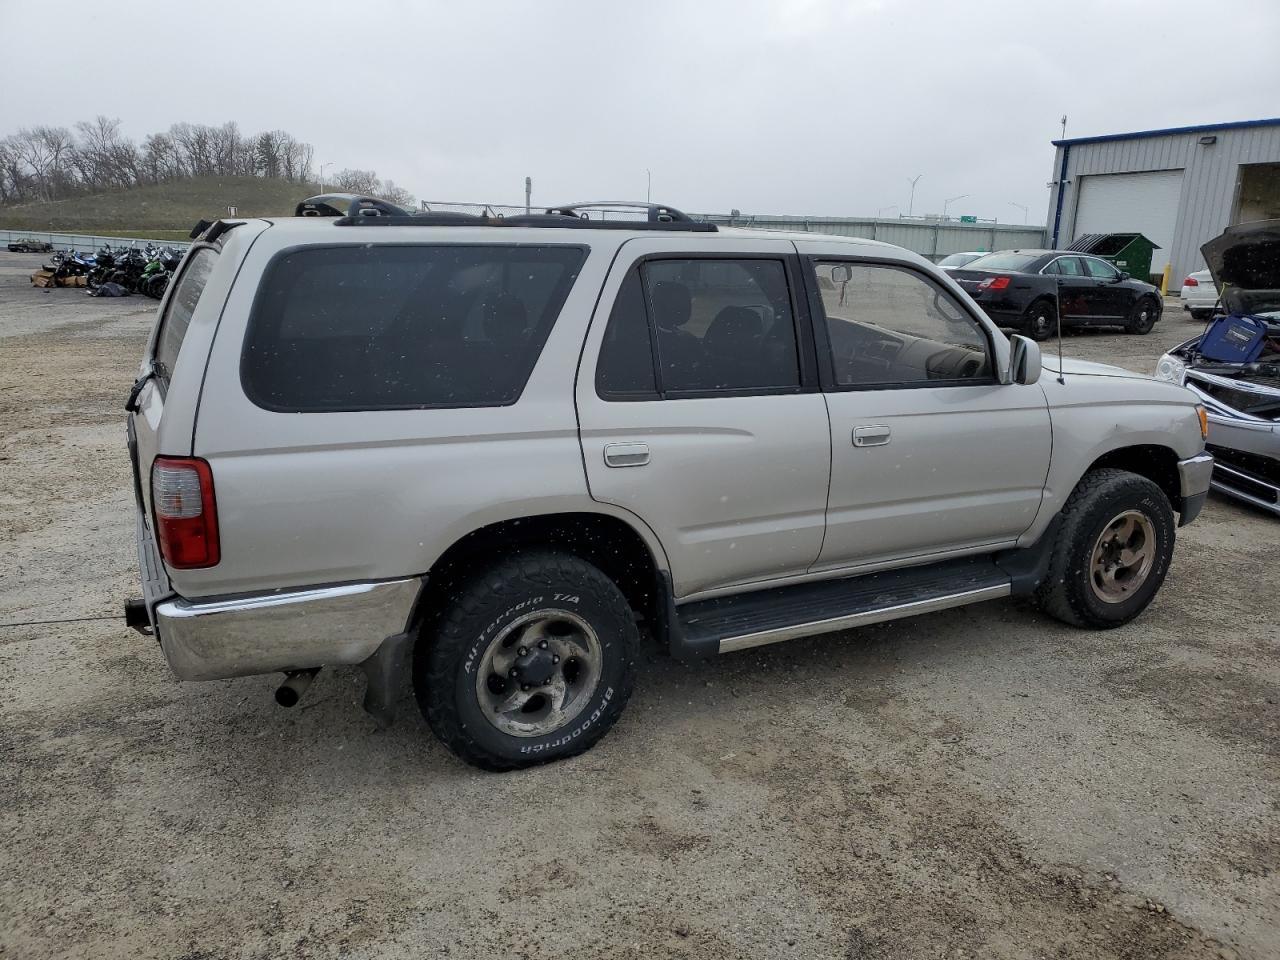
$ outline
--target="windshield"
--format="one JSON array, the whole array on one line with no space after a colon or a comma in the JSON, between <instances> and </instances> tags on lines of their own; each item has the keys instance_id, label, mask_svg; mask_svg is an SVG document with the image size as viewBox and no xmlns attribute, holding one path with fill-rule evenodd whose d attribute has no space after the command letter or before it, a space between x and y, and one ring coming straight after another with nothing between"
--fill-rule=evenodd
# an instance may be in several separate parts
<instances>
[{"instance_id":1,"label":"windshield","mask_svg":"<svg viewBox=\"0 0 1280 960\"><path fill-rule=\"evenodd\" d=\"M998 252L979 257L966 265L966 269L979 270L1008 271L1022 271L1038 258L1040 254L1025 254L1013 252Z\"/></svg>"}]
</instances>

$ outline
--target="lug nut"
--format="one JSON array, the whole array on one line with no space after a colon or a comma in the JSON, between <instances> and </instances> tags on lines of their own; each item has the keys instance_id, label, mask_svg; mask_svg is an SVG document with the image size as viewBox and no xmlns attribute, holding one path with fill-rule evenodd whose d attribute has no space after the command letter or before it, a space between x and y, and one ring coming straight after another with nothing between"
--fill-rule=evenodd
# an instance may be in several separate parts
<instances>
[{"instance_id":1,"label":"lug nut","mask_svg":"<svg viewBox=\"0 0 1280 960\"><path fill-rule=\"evenodd\" d=\"M515 678L519 676L519 669L512 667L509 672L509 678Z\"/></svg>"},{"instance_id":2,"label":"lug nut","mask_svg":"<svg viewBox=\"0 0 1280 960\"><path fill-rule=\"evenodd\" d=\"M527 691L530 689L530 685L526 683L522 684L521 683L521 687L522 691Z\"/></svg>"},{"instance_id":3,"label":"lug nut","mask_svg":"<svg viewBox=\"0 0 1280 960\"><path fill-rule=\"evenodd\" d=\"M540 641L538 645L540 649L546 650L549 646L548 641L544 639L544 640Z\"/></svg>"},{"instance_id":4,"label":"lug nut","mask_svg":"<svg viewBox=\"0 0 1280 960\"><path fill-rule=\"evenodd\" d=\"M529 652L527 647L522 646L518 648L518 655L522 657L527 656Z\"/></svg>"},{"instance_id":5,"label":"lug nut","mask_svg":"<svg viewBox=\"0 0 1280 960\"><path fill-rule=\"evenodd\" d=\"M560 661L560 657L556 655L553 655L552 659L552 663L557 665Z\"/></svg>"}]
</instances>

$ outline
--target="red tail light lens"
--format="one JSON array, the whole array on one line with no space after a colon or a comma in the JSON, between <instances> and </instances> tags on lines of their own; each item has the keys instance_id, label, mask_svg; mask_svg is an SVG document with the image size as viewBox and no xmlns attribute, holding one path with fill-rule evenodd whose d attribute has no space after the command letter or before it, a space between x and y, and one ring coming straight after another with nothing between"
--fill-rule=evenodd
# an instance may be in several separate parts
<instances>
[{"instance_id":1,"label":"red tail light lens","mask_svg":"<svg viewBox=\"0 0 1280 960\"><path fill-rule=\"evenodd\" d=\"M979 290L1002 290L1007 288L1010 283L1010 278L1006 276L998 276L1000 277L988 278L982 281L979 285Z\"/></svg>"},{"instance_id":2,"label":"red tail light lens","mask_svg":"<svg viewBox=\"0 0 1280 960\"><path fill-rule=\"evenodd\" d=\"M217 517L211 469L206 461L198 458L156 457L152 469L152 502L160 551L166 563L175 569L193 569L215 566L220 559Z\"/></svg>"},{"instance_id":3,"label":"red tail light lens","mask_svg":"<svg viewBox=\"0 0 1280 960\"><path fill-rule=\"evenodd\" d=\"M1194 278L1189 276L1183 280L1183 285L1186 286L1195 287L1199 285L1199 282Z\"/></svg>"}]
</instances>

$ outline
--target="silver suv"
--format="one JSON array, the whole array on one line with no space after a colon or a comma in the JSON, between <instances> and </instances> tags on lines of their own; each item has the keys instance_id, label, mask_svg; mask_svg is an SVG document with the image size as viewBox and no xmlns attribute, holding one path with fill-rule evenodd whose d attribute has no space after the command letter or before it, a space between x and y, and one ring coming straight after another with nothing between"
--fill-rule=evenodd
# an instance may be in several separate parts
<instances>
[{"instance_id":1,"label":"silver suv","mask_svg":"<svg viewBox=\"0 0 1280 960\"><path fill-rule=\"evenodd\" d=\"M1186 389L1104 365L1074 362L1044 372L1036 343L1002 334L943 270L898 247L855 238L719 229L656 205L620 222L571 208L505 219L409 214L356 198L306 200L295 218L213 222L197 237L165 299L128 407L144 598L125 605L130 624L156 636L175 674L189 681L284 671L278 701L293 704L322 665L362 665L368 678L365 708L388 724L408 678L430 726L460 758L487 769L510 769L582 752L614 724L630 695L642 635L684 658L724 652L1012 595L1032 597L1051 615L1081 627L1114 628L1141 613L1166 577L1176 529L1199 513L1210 485L1204 414Z\"/></svg>"}]
</instances>

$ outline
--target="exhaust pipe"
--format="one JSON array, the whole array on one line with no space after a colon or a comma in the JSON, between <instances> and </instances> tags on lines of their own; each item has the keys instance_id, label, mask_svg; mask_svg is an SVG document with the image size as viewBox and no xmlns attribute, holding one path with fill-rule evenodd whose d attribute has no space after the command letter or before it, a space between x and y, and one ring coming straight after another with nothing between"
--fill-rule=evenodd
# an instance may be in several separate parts
<instances>
[{"instance_id":1,"label":"exhaust pipe","mask_svg":"<svg viewBox=\"0 0 1280 960\"><path fill-rule=\"evenodd\" d=\"M281 707L290 708L297 704L310 685L321 668L318 667L285 672L286 679L275 691L275 700Z\"/></svg>"}]
</instances>

